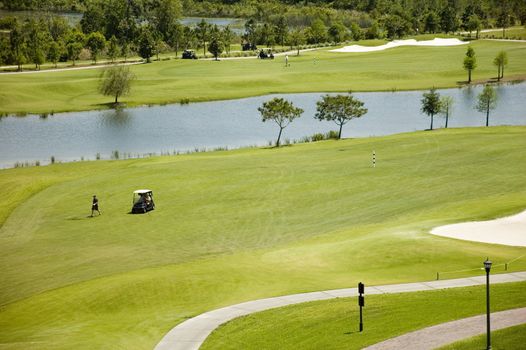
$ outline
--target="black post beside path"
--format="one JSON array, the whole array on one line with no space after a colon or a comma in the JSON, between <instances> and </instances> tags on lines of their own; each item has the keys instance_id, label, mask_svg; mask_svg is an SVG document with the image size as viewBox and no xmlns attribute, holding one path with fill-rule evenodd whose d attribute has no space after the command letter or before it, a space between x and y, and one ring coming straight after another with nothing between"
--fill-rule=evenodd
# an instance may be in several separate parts
<instances>
[{"instance_id":1,"label":"black post beside path","mask_svg":"<svg viewBox=\"0 0 526 350\"><path fill-rule=\"evenodd\" d=\"M364 284L360 282L358 285L359 298L358 298L360 310L360 316L359 331L362 332L363 330L363 319L362 308L364 305L364 295L363 297L364 291Z\"/></svg>"},{"instance_id":2,"label":"black post beside path","mask_svg":"<svg viewBox=\"0 0 526 350\"><path fill-rule=\"evenodd\" d=\"M490 316L490 304L489 275L492 263L492 262L487 259L484 263L486 274L486 290L487 322L487 350L491 350L492 349L491 344L491 337Z\"/></svg>"}]
</instances>

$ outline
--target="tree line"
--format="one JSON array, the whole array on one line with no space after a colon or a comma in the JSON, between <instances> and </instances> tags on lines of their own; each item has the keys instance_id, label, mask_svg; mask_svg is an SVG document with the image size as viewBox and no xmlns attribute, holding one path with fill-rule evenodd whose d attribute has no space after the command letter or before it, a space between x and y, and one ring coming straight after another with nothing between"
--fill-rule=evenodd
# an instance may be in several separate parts
<instances>
[{"instance_id":1,"label":"tree line","mask_svg":"<svg viewBox=\"0 0 526 350\"><path fill-rule=\"evenodd\" d=\"M341 138L342 130L343 126L353 119L361 117L367 113L368 109L364 107L364 103L355 97L349 92L348 94L328 95L322 96L321 100L317 101L315 119L322 121L331 121L335 123L339 126L338 139ZM278 126L279 131L275 145L279 147L283 130L303 114L304 110L295 106L292 102L285 99L277 97L263 103L258 109L261 115L263 122L272 121ZM429 130L433 130L434 116L439 114L445 117L445 127L447 129L454 105L454 99L449 96L441 96L433 87L429 92L423 93L421 102L422 104L421 111L430 117L431 124ZM497 100L497 95L495 90L491 85L486 84L483 90L478 96L474 108L478 111L486 114L486 120L485 125L489 127L489 119L490 111L496 108Z\"/></svg>"},{"instance_id":2,"label":"tree line","mask_svg":"<svg viewBox=\"0 0 526 350\"><path fill-rule=\"evenodd\" d=\"M246 48L253 48L260 44L269 47L278 45L298 48L304 44L337 43L352 40L402 37L406 35L420 33L452 32L462 30L478 32L483 26L499 25L505 28L518 20L524 21L523 14L526 2L513 0L492 1L442 0L431 1L427 0L363 1L355 0L337 1L328 5L321 1L306 5L291 1L266 0L262 1L244 0L205 1L155 0L95 0L87 1L47 0L43 1L17 0L8 2L12 8L31 8L37 5L48 9L61 4L82 10L83 15L79 25L72 29L63 18L56 16L44 16L21 21L13 17L7 17L0 20L0 64L11 64L20 67L25 63L34 63L37 70L46 61L54 63L70 60L74 64L80 58L90 57L95 62L103 54L113 61L118 57L126 58L135 52L148 61L153 56L165 51L174 51L177 56L182 49L203 49L203 56L208 51L217 58L224 50L228 56L232 43L242 44ZM194 8L210 4L208 15L219 7L229 7L230 13L225 8L221 15L243 15L246 19L243 34L237 34L228 26L221 28L211 25L203 20L195 26L183 26L179 20L186 8Z\"/></svg>"}]
</instances>

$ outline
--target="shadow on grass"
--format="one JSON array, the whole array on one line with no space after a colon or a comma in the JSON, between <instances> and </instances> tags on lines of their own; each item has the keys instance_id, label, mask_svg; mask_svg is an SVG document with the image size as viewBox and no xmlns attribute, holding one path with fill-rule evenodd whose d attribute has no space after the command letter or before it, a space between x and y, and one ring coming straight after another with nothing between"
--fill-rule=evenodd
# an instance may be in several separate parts
<instances>
[{"instance_id":1,"label":"shadow on grass","mask_svg":"<svg viewBox=\"0 0 526 350\"><path fill-rule=\"evenodd\" d=\"M354 330L356 331L349 331L342 334L346 335L351 335L356 334L361 332Z\"/></svg>"},{"instance_id":2,"label":"shadow on grass","mask_svg":"<svg viewBox=\"0 0 526 350\"><path fill-rule=\"evenodd\" d=\"M126 104L121 102L116 102L118 103L112 102L106 102L108 103L104 103L94 104L94 106L101 107L103 107L107 109L122 109L126 107Z\"/></svg>"}]
</instances>

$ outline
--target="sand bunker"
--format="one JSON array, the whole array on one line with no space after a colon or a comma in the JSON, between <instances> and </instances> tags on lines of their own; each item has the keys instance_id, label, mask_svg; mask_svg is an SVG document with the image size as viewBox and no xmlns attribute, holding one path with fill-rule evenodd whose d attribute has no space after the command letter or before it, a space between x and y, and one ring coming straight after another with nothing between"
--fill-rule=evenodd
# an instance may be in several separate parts
<instances>
[{"instance_id":1,"label":"sand bunker","mask_svg":"<svg viewBox=\"0 0 526 350\"><path fill-rule=\"evenodd\" d=\"M469 42L464 42L459 40L455 38L446 39L438 38L434 38L436 39L425 41L416 41L415 39L401 40L395 40L383 45L377 46L366 46L356 45L346 46L342 48L338 49L331 50L331 52L369 52L386 50L387 49L402 46L455 46L469 44Z\"/></svg>"},{"instance_id":2,"label":"sand bunker","mask_svg":"<svg viewBox=\"0 0 526 350\"><path fill-rule=\"evenodd\" d=\"M512 216L489 221L471 222L448 225L435 228L431 231L431 234L458 239L474 241L487 243L500 244L514 246L526 246L526 210L522 213Z\"/></svg>"}]
</instances>

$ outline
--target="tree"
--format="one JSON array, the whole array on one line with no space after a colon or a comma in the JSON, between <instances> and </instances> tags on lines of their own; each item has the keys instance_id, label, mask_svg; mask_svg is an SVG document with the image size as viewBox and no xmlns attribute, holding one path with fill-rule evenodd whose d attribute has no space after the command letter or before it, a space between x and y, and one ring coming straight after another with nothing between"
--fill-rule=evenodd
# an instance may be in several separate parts
<instances>
[{"instance_id":1,"label":"tree","mask_svg":"<svg viewBox=\"0 0 526 350\"><path fill-rule=\"evenodd\" d=\"M429 92L423 94L421 111L431 117L431 121L430 130L433 130L433 117L440 112L440 96L436 89L432 88Z\"/></svg>"},{"instance_id":2,"label":"tree","mask_svg":"<svg viewBox=\"0 0 526 350\"><path fill-rule=\"evenodd\" d=\"M196 28L197 39L198 38L199 39L203 46L203 55L206 56L206 42L208 41L209 37L210 26L203 18L198 24Z\"/></svg>"},{"instance_id":3,"label":"tree","mask_svg":"<svg viewBox=\"0 0 526 350\"><path fill-rule=\"evenodd\" d=\"M472 47L470 45L467 50L466 55L463 62L463 66L468 72L468 83L471 83L471 78L472 72L477 66L476 60L475 53Z\"/></svg>"},{"instance_id":4,"label":"tree","mask_svg":"<svg viewBox=\"0 0 526 350\"><path fill-rule=\"evenodd\" d=\"M247 43L251 45L256 45L257 37L257 30L258 26L256 21L253 18L249 18L245 23L245 32L243 36Z\"/></svg>"},{"instance_id":5,"label":"tree","mask_svg":"<svg viewBox=\"0 0 526 350\"><path fill-rule=\"evenodd\" d=\"M110 38L109 43L107 55L111 60L112 64L118 56L119 52L118 41L117 39L114 35Z\"/></svg>"},{"instance_id":6,"label":"tree","mask_svg":"<svg viewBox=\"0 0 526 350\"><path fill-rule=\"evenodd\" d=\"M350 31L351 29L352 38L354 41L358 41L362 39L363 39L363 32L357 24L353 22L352 24L351 22Z\"/></svg>"},{"instance_id":7,"label":"tree","mask_svg":"<svg viewBox=\"0 0 526 350\"><path fill-rule=\"evenodd\" d=\"M124 58L124 61L126 64L127 60L128 55L129 57L130 51L130 47L128 41L125 40L121 45L121 54Z\"/></svg>"},{"instance_id":8,"label":"tree","mask_svg":"<svg viewBox=\"0 0 526 350\"><path fill-rule=\"evenodd\" d=\"M260 31L260 38L261 42L267 46L267 47L272 48L275 42L274 28L267 23L264 23Z\"/></svg>"},{"instance_id":9,"label":"tree","mask_svg":"<svg viewBox=\"0 0 526 350\"><path fill-rule=\"evenodd\" d=\"M447 4L442 10L440 13L440 24L442 31L446 33L453 32L458 28L458 22L455 11L454 7L449 4Z\"/></svg>"},{"instance_id":10,"label":"tree","mask_svg":"<svg viewBox=\"0 0 526 350\"><path fill-rule=\"evenodd\" d=\"M349 94L332 96L328 95L323 96L321 100L317 102L317 111L314 118L321 121L326 120L335 122L339 127L339 132L338 137L340 140L343 126L351 120L355 118L359 118L367 113L368 109L363 107L364 103L352 96L351 91Z\"/></svg>"},{"instance_id":11,"label":"tree","mask_svg":"<svg viewBox=\"0 0 526 350\"><path fill-rule=\"evenodd\" d=\"M480 38L479 37L480 30L482 27L481 21L477 15L473 15L471 16L470 16L466 26L466 28L469 32L469 37L471 37L471 33L472 31L476 31L476 39Z\"/></svg>"},{"instance_id":12,"label":"tree","mask_svg":"<svg viewBox=\"0 0 526 350\"><path fill-rule=\"evenodd\" d=\"M445 124L445 128L449 127L448 126L448 121L453 109L454 101L453 97L449 96L443 96L441 97L440 98L440 109L439 113L443 115L446 119Z\"/></svg>"},{"instance_id":13,"label":"tree","mask_svg":"<svg viewBox=\"0 0 526 350\"><path fill-rule=\"evenodd\" d=\"M181 4L180 0L162 0L158 1L154 8L155 20L155 26L157 31L161 34L164 41L170 41L171 31L172 27L177 24L177 20L180 16L182 11Z\"/></svg>"},{"instance_id":14,"label":"tree","mask_svg":"<svg viewBox=\"0 0 526 350\"><path fill-rule=\"evenodd\" d=\"M306 40L304 33L301 29L296 29L291 32L291 33L289 37L289 43L291 47L291 49L296 46L297 52L297 56L301 55L300 54L300 46L305 44Z\"/></svg>"},{"instance_id":15,"label":"tree","mask_svg":"<svg viewBox=\"0 0 526 350\"><path fill-rule=\"evenodd\" d=\"M118 98L129 93L131 88L131 82L135 79L135 75L130 71L129 67L125 66L115 66L110 68L105 69L102 74L99 87L99 91L104 95L109 96L115 96L115 104L119 103L118 102Z\"/></svg>"},{"instance_id":16,"label":"tree","mask_svg":"<svg viewBox=\"0 0 526 350\"><path fill-rule=\"evenodd\" d=\"M230 47L234 38L234 33L230 28L228 25L222 30L221 35L224 46L228 56L229 54L230 56Z\"/></svg>"},{"instance_id":17,"label":"tree","mask_svg":"<svg viewBox=\"0 0 526 350\"><path fill-rule=\"evenodd\" d=\"M326 41L327 35L327 29L325 25L321 19L317 18L312 22L310 26L307 30L307 34L308 42L311 44L315 44L320 43Z\"/></svg>"},{"instance_id":18,"label":"tree","mask_svg":"<svg viewBox=\"0 0 526 350\"><path fill-rule=\"evenodd\" d=\"M328 32L330 39L335 43L339 43L345 41L348 35L348 33L347 29L342 23L339 22L335 23L330 27L329 26Z\"/></svg>"},{"instance_id":19,"label":"tree","mask_svg":"<svg viewBox=\"0 0 526 350\"><path fill-rule=\"evenodd\" d=\"M174 25L169 28L169 33L168 37L167 42L175 51L175 55L178 56L179 49L182 41L183 39L183 27L180 23L175 23Z\"/></svg>"},{"instance_id":20,"label":"tree","mask_svg":"<svg viewBox=\"0 0 526 350\"><path fill-rule=\"evenodd\" d=\"M490 110L496 109L497 97L496 93L494 89L491 85L485 85L483 91L479 94L476 106L475 107L478 111L482 113L486 112L486 126L489 126L489 114Z\"/></svg>"},{"instance_id":21,"label":"tree","mask_svg":"<svg viewBox=\"0 0 526 350\"><path fill-rule=\"evenodd\" d=\"M150 58L151 58L154 52L155 48L155 42L150 30L151 29L147 27L143 27L140 34L138 46L138 51L139 55L149 63L151 62Z\"/></svg>"},{"instance_id":22,"label":"tree","mask_svg":"<svg viewBox=\"0 0 526 350\"><path fill-rule=\"evenodd\" d=\"M72 31L69 35L66 42L66 48L69 59L73 61L73 66L75 66L75 61L78 59L84 45L85 37L82 32L76 31Z\"/></svg>"},{"instance_id":23,"label":"tree","mask_svg":"<svg viewBox=\"0 0 526 350\"><path fill-rule=\"evenodd\" d=\"M497 17L496 25L503 28L503 33L502 37L504 40L505 36L505 29L510 26L511 20L511 16L508 9L507 8L504 4L500 12ZM505 2L502 3L505 4Z\"/></svg>"},{"instance_id":24,"label":"tree","mask_svg":"<svg viewBox=\"0 0 526 350\"><path fill-rule=\"evenodd\" d=\"M435 33L439 31L439 22L440 20L438 16L435 12L430 12L426 17L425 24L424 28L425 32L431 33Z\"/></svg>"},{"instance_id":25,"label":"tree","mask_svg":"<svg viewBox=\"0 0 526 350\"><path fill-rule=\"evenodd\" d=\"M373 22L370 28L366 31L365 36L366 39L375 39L380 37L380 30L379 30L377 22Z\"/></svg>"},{"instance_id":26,"label":"tree","mask_svg":"<svg viewBox=\"0 0 526 350\"><path fill-rule=\"evenodd\" d=\"M221 41L215 36L213 36L208 46L208 51L214 56L215 60L218 60L218 56L223 52L223 45Z\"/></svg>"},{"instance_id":27,"label":"tree","mask_svg":"<svg viewBox=\"0 0 526 350\"><path fill-rule=\"evenodd\" d=\"M35 64L35 69L40 69L40 65L45 62L46 55L50 41L51 41L51 36L44 22L36 22L33 18L26 23L25 30L27 34L28 38L27 42L29 54L30 61Z\"/></svg>"},{"instance_id":28,"label":"tree","mask_svg":"<svg viewBox=\"0 0 526 350\"><path fill-rule=\"evenodd\" d=\"M90 50L92 59L96 65L98 54L104 49L106 45L106 41L104 36L99 32L92 32L92 33L88 35L86 43L87 43L87 46Z\"/></svg>"},{"instance_id":29,"label":"tree","mask_svg":"<svg viewBox=\"0 0 526 350\"><path fill-rule=\"evenodd\" d=\"M104 31L105 25L105 19L104 10L100 2L90 2L87 7L83 14L80 24L83 33L87 34L91 34L93 32L100 32Z\"/></svg>"},{"instance_id":30,"label":"tree","mask_svg":"<svg viewBox=\"0 0 526 350\"><path fill-rule=\"evenodd\" d=\"M499 82L501 80L500 79L504 77L504 68L508 63L507 53L504 51L500 51L497 55L493 61L494 65L498 67L498 74L497 78Z\"/></svg>"},{"instance_id":31,"label":"tree","mask_svg":"<svg viewBox=\"0 0 526 350\"><path fill-rule=\"evenodd\" d=\"M289 125L293 120L301 116L303 109L294 107L293 103L286 100L282 98L273 98L273 99L263 103L258 109L262 116L262 121L265 122L270 120L275 122L280 128L278 136L276 143L276 147L280 147L280 139L283 129Z\"/></svg>"},{"instance_id":32,"label":"tree","mask_svg":"<svg viewBox=\"0 0 526 350\"><path fill-rule=\"evenodd\" d=\"M403 18L396 14L388 15L383 18L383 25L386 30L388 38L393 39L402 37L407 34L410 30L410 24Z\"/></svg>"},{"instance_id":33,"label":"tree","mask_svg":"<svg viewBox=\"0 0 526 350\"><path fill-rule=\"evenodd\" d=\"M63 48L60 44L55 41L52 41L49 47L48 54L48 58L54 65L56 69L57 67L57 63L59 60L62 54Z\"/></svg>"},{"instance_id":34,"label":"tree","mask_svg":"<svg viewBox=\"0 0 526 350\"><path fill-rule=\"evenodd\" d=\"M22 71L22 66L26 61L26 46L25 39L23 34L22 29L17 20L15 19L9 34L10 50L13 56L14 61L18 67L18 71Z\"/></svg>"},{"instance_id":35,"label":"tree","mask_svg":"<svg viewBox=\"0 0 526 350\"><path fill-rule=\"evenodd\" d=\"M282 14L278 19L274 29L275 35L279 44L284 47L285 40L288 34L288 28L285 17Z\"/></svg>"},{"instance_id":36,"label":"tree","mask_svg":"<svg viewBox=\"0 0 526 350\"><path fill-rule=\"evenodd\" d=\"M73 66L75 66L75 62L79 57L83 47L82 44L75 42L71 42L66 45L66 46L68 58L73 61L72 62Z\"/></svg>"}]
</instances>

